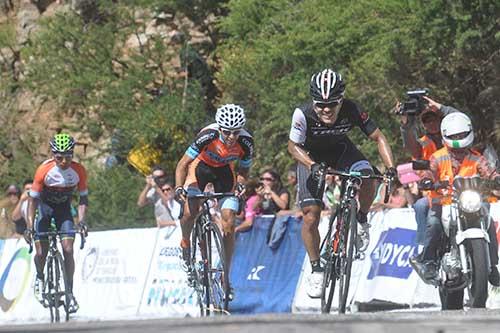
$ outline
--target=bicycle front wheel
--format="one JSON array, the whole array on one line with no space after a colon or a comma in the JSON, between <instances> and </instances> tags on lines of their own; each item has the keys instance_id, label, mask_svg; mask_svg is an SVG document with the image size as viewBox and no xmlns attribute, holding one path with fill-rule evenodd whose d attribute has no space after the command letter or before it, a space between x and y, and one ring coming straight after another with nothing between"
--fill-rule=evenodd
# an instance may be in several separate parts
<instances>
[{"instance_id":1,"label":"bicycle front wheel","mask_svg":"<svg viewBox=\"0 0 500 333\"><path fill-rule=\"evenodd\" d=\"M193 229L191 243L191 261L192 265L189 279L192 286L197 294L198 303L200 308L200 315L203 316L207 315L206 308L209 298L208 294L207 282L207 250L204 231L203 230L206 223L204 216L199 216Z\"/></svg>"},{"instance_id":2,"label":"bicycle front wheel","mask_svg":"<svg viewBox=\"0 0 500 333\"><path fill-rule=\"evenodd\" d=\"M207 268L207 282L209 301L207 305L208 309L214 314L224 314L228 312L229 294L229 272L228 272L222 233L219 228L215 223L212 223L207 226L206 241L208 253Z\"/></svg>"},{"instance_id":3,"label":"bicycle front wheel","mask_svg":"<svg viewBox=\"0 0 500 333\"><path fill-rule=\"evenodd\" d=\"M339 313L345 314L346 310L349 288L352 265L354 254L354 245L357 233L357 221L356 217L357 209L357 203L355 199L351 199L347 208L344 209L341 215L344 220L344 228L342 232L340 248L341 250L339 258L340 262L339 269Z\"/></svg>"},{"instance_id":4,"label":"bicycle front wheel","mask_svg":"<svg viewBox=\"0 0 500 333\"><path fill-rule=\"evenodd\" d=\"M336 261L333 252L333 242L335 237L335 233L332 229L333 223L333 219L335 219L335 215L332 214L330 222L328 231L321 248L320 253L322 253L322 257L326 260L325 267L323 283L322 287L321 300L321 313L330 313L331 306L333 298L336 282L335 265Z\"/></svg>"},{"instance_id":5,"label":"bicycle front wheel","mask_svg":"<svg viewBox=\"0 0 500 333\"><path fill-rule=\"evenodd\" d=\"M56 297L57 303L54 304L58 308L62 305L64 309L65 313L65 321L69 320L70 291L68 289L68 283L66 271L62 255L58 252L54 258L55 270L55 281L54 283L57 291L56 295L59 295Z\"/></svg>"}]
</instances>

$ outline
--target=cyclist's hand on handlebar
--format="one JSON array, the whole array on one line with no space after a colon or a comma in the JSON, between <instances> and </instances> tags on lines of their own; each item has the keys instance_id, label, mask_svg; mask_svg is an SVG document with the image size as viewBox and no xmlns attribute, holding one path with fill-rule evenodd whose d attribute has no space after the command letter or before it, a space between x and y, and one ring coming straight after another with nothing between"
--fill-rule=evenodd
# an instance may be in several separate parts
<instances>
[{"instance_id":1,"label":"cyclist's hand on handlebar","mask_svg":"<svg viewBox=\"0 0 500 333\"><path fill-rule=\"evenodd\" d=\"M311 167L311 174L313 178L314 179L318 181L322 179L324 172L325 174L326 167L327 166L322 163L320 164L318 163L314 163Z\"/></svg>"},{"instance_id":2,"label":"cyclist's hand on handlebar","mask_svg":"<svg viewBox=\"0 0 500 333\"><path fill-rule=\"evenodd\" d=\"M181 186L179 186L175 188L175 200L179 202L184 201L186 200L187 196L187 191Z\"/></svg>"},{"instance_id":3,"label":"cyclist's hand on handlebar","mask_svg":"<svg viewBox=\"0 0 500 333\"><path fill-rule=\"evenodd\" d=\"M28 244L31 244L33 240L34 230L32 229L28 229L28 228L24 231L23 235L25 240Z\"/></svg>"},{"instance_id":4,"label":"cyclist's hand on handlebar","mask_svg":"<svg viewBox=\"0 0 500 333\"><path fill-rule=\"evenodd\" d=\"M85 221L80 221L77 226L79 232L85 237L89 236L88 235L88 227Z\"/></svg>"}]
</instances>

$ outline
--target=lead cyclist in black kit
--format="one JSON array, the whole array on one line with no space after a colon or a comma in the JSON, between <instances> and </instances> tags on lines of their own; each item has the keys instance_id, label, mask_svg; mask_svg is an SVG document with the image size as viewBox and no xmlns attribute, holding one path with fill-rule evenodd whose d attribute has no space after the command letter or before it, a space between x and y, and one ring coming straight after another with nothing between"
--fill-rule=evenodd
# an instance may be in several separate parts
<instances>
[{"instance_id":1,"label":"lead cyclist in black kit","mask_svg":"<svg viewBox=\"0 0 500 333\"><path fill-rule=\"evenodd\" d=\"M353 101L344 98L345 84L341 75L330 69L325 69L312 76L310 83L310 92L312 101L294 110L288 145L288 151L298 163L297 171L298 181L298 197L303 216L302 236L312 267L312 273L308 280L307 292L310 297L317 298L321 296L322 285L324 274L320 262L320 237L318 229L322 202L323 189L318 187L322 170L322 163L337 170L348 172L357 171L367 174L374 174L373 168L364 156L349 139L346 135L354 126L358 126L366 136L377 143L380 156L387 168L387 174L392 177L396 174L391 149L384 135L374 122L360 106ZM359 251L365 251L369 242L367 214L375 195L376 181L363 180L359 194L360 207L357 217L359 223L357 245Z\"/></svg>"}]
</instances>

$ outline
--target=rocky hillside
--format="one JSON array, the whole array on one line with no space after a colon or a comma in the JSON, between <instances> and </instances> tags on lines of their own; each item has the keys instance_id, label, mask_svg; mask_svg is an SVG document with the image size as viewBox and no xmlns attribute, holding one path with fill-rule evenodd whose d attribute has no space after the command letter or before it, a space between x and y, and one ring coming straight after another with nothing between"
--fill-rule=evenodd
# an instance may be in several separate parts
<instances>
[{"instance_id":1,"label":"rocky hillside","mask_svg":"<svg viewBox=\"0 0 500 333\"><path fill-rule=\"evenodd\" d=\"M96 14L94 0L0 0L0 64L2 79L0 86L0 150L0 174L5 174L8 160L20 158L21 151L31 151L35 161L43 160L48 155L48 146L47 139L55 132L61 129L69 130L79 142L75 152L80 160L100 160L104 158L100 151L109 146L110 130L105 128L98 141L93 141L88 133L79 131L82 127L81 121L72 110L61 110L51 98L37 95L22 84L26 70L25 65L26 61L23 57L23 48L30 44L34 35L40 30L40 23L43 19L72 11L90 19ZM187 31L190 45L204 45L210 39L191 22L185 18L166 13L159 15L139 11L134 14L136 19L144 22L146 29L142 33L130 35L125 44L123 56L132 55L152 36L162 36L165 43L171 45L171 53L178 54L179 40L184 40ZM179 56L173 57L168 67L172 76L180 76L184 75ZM21 84L12 86L12 82Z\"/></svg>"}]
</instances>

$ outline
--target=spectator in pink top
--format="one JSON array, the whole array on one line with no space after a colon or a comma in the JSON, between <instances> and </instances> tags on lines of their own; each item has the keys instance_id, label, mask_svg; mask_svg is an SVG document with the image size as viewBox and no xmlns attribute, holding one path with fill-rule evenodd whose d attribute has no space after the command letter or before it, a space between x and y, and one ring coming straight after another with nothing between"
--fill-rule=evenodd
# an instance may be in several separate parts
<instances>
[{"instance_id":1,"label":"spectator in pink top","mask_svg":"<svg viewBox=\"0 0 500 333\"><path fill-rule=\"evenodd\" d=\"M262 186L258 179L253 178L247 181L245 193L246 195L246 200L244 212L244 219L242 223L235 228L235 232L243 232L249 230L252 226L256 215L262 214L259 207L259 197L256 192L256 189L260 186Z\"/></svg>"}]
</instances>

